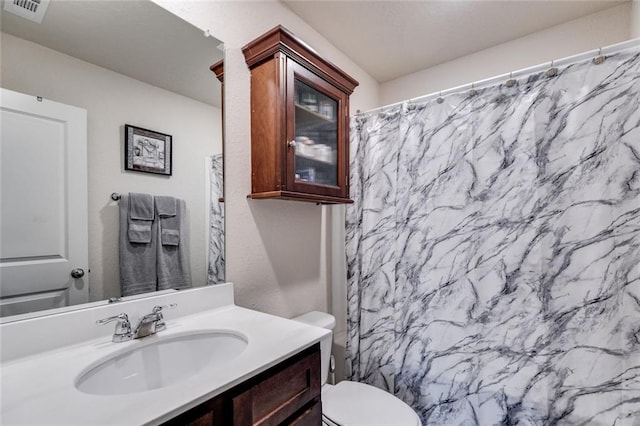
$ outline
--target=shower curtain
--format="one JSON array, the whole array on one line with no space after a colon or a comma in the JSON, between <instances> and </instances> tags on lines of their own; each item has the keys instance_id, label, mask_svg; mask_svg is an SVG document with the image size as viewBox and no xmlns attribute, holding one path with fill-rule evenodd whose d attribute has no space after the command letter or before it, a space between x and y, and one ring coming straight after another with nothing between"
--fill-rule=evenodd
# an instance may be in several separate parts
<instances>
[{"instance_id":1,"label":"shower curtain","mask_svg":"<svg viewBox=\"0 0 640 426\"><path fill-rule=\"evenodd\" d=\"M542 72L523 78L510 88L503 84L415 104L408 103L352 119L351 188L354 204L347 209L348 321L347 361L352 379L387 389L413 407L426 425L640 425L640 49L611 54L601 65L586 60L557 69L557 74Z\"/></svg>"},{"instance_id":2,"label":"shower curtain","mask_svg":"<svg viewBox=\"0 0 640 426\"><path fill-rule=\"evenodd\" d=\"M209 197L210 201L209 212L209 229L208 256L207 285L219 284L225 282L225 249L224 205L219 200L223 195L223 154L215 154L208 157L209 165L208 169L209 177Z\"/></svg>"}]
</instances>

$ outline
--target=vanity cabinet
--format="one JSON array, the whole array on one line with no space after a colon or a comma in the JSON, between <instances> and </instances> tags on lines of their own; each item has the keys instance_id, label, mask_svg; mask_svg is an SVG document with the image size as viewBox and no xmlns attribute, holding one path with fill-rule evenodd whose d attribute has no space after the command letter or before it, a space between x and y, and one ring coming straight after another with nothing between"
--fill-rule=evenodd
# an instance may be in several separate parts
<instances>
[{"instance_id":1,"label":"vanity cabinet","mask_svg":"<svg viewBox=\"0 0 640 426\"><path fill-rule=\"evenodd\" d=\"M327 203L351 203L349 196L349 97L359 83L326 60L284 28L279 25L242 48L245 58L251 73L251 138L252 188L250 198L278 198Z\"/></svg>"},{"instance_id":2,"label":"vanity cabinet","mask_svg":"<svg viewBox=\"0 0 640 426\"><path fill-rule=\"evenodd\" d=\"M321 387L320 368L320 345L316 344L279 364L214 398L197 406L169 421L164 425L214 426L285 425L308 426L321 426L321 408L320 391Z\"/></svg>"}]
</instances>

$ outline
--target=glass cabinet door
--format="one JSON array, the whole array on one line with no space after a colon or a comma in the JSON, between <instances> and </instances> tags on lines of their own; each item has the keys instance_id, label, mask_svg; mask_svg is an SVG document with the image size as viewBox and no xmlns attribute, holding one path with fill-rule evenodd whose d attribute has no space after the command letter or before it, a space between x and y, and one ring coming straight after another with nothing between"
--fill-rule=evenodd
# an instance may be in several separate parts
<instances>
[{"instance_id":1,"label":"glass cabinet door","mask_svg":"<svg viewBox=\"0 0 640 426\"><path fill-rule=\"evenodd\" d=\"M338 170L337 166L338 152L338 122L339 102L298 79L294 79L295 104L294 113L295 153L294 163L295 181L319 185L338 186Z\"/></svg>"},{"instance_id":2,"label":"glass cabinet door","mask_svg":"<svg viewBox=\"0 0 640 426\"><path fill-rule=\"evenodd\" d=\"M287 135L288 145L286 173L287 187L297 193L346 198L348 192L346 181L348 172L348 153L346 153L348 128L346 113L348 106L348 96L327 81L291 60L288 64L287 87Z\"/></svg>"}]
</instances>

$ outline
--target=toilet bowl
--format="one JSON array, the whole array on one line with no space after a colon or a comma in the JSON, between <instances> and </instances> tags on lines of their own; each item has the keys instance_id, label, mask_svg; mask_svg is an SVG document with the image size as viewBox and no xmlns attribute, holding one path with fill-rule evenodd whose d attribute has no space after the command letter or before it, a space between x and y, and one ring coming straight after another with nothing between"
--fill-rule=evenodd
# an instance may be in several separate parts
<instances>
[{"instance_id":1,"label":"toilet bowl","mask_svg":"<svg viewBox=\"0 0 640 426\"><path fill-rule=\"evenodd\" d=\"M370 385L351 381L343 381L333 385L327 383L332 342L332 333L320 342L321 346L322 407L323 425L330 426L421 426L421 421L415 412L405 403L389 393ZM314 311L292 319L297 321L331 330L335 327L335 318L330 314Z\"/></svg>"}]
</instances>

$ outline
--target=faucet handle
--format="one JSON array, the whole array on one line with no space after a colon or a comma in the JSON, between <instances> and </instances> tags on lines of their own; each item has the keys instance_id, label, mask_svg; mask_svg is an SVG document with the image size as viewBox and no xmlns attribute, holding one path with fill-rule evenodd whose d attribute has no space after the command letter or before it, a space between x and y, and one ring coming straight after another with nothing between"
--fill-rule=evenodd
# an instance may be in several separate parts
<instances>
[{"instance_id":1,"label":"faucet handle","mask_svg":"<svg viewBox=\"0 0 640 426\"><path fill-rule=\"evenodd\" d=\"M102 325L109 323L113 321L117 321L112 339L113 342L122 342L127 341L132 339L133 335L128 317L126 313L120 313L120 314L113 316L101 319L96 321L97 324Z\"/></svg>"},{"instance_id":2,"label":"faucet handle","mask_svg":"<svg viewBox=\"0 0 640 426\"><path fill-rule=\"evenodd\" d=\"M178 306L175 302L171 304L167 305L157 305L153 307L152 312L156 314L157 315L156 324L156 331L161 331L165 329L166 329L166 325L162 312L163 309L173 309Z\"/></svg>"},{"instance_id":3,"label":"faucet handle","mask_svg":"<svg viewBox=\"0 0 640 426\"><path fill-rule=\"evenodd\" d=\"M152 311L153 313L157 313L163 310L164 309L172 309L177 307L177 303L171 303L173 304L163 305L157 305L153 307Z\"/></svg>"}]
</instances>

